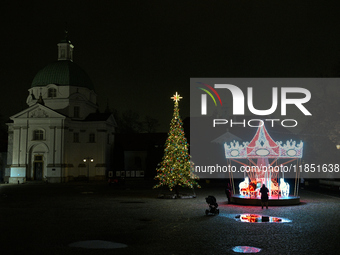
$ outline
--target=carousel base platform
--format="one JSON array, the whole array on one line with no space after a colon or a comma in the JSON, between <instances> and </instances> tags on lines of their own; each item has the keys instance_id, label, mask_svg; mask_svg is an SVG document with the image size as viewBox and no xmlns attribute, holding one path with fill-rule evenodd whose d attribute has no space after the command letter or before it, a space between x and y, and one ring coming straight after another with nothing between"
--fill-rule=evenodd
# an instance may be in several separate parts
<instances>
[{"instance_id":1,"label":"carousel base platform","mask_svg":"<svg viewBox=\"0 0 340 255\"><path fill-rule=\"evenodd\" d=\"M292 205L296 205L300 204L300 197L298 196L281 197L275 196L270 196L268 201L268 205L271 206L281 206ZM244 205L255 205L259 206L261 205L261 201L260 197L252 197L240 195L234 195L231 197L231 201L233 204Z\"/></svg>"}]
</instances>

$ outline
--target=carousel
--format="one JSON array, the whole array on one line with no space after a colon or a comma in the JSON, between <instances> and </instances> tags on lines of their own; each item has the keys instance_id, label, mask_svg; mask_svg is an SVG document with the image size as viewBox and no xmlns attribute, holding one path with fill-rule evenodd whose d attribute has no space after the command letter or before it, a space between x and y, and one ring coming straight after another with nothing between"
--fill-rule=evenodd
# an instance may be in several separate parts
<instances>
[{"instance_id":1,"label":"carousel","mask_svg":"<svg viewBox=\"0 0 340 255\"><path fill-rule=\"evenodd\" d=\"M238 185L238 195L236 192L234 182L233 173L230 171L230 179L233 190L233 194L231 197L231 202L236 204L253 205L261 205L260 189L263 184L269 189L269 205L291 205L300 203L300 198L298 195L299 171L296 171L299 167L303 153L303 142L297 143L294 141L290 140L285 143L274 141L269 134L264 125L258 128L255 135L251 141L242 143L235 141L224 144L225 156L229 165L238 164L240 171L244 173L244 180ZM285 181L285 173L294 174L294 188Z\"/></svg>"}]
</instances>

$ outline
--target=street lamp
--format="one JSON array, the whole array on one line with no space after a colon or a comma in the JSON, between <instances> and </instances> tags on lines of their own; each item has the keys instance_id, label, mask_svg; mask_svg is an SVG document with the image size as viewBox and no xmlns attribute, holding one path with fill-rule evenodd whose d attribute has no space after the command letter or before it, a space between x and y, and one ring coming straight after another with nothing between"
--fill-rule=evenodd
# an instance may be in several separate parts
<instances>
[{"instance_id":1,"label":"street lamp","mask_svg":"<svg viewBox=\"0 0 340 255\"><path fill-rule=\"evenodd\" d=\"M88 183L89 181L89 163L92 162L90 163L94 162L94 159L91 157L86 157L82 160L86 163L87 162L88 177Z\"/></svg>"},{"instance_id":2,"label":"street lamp","mask_svg":"<svg viewBox=\"0 0 340 255\"><path fill-rule=\"evenodd\" d=\"M340 144L336 145L336 147L339 151L340 147Z\"/></svg>"}]
</instances>

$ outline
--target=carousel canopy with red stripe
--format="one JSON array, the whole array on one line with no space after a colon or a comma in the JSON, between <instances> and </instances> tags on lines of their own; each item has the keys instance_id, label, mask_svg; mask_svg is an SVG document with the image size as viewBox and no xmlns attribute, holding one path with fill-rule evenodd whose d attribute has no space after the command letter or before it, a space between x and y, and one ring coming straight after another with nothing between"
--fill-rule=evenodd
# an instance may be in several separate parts
<instances>
[{"instance_id":1,"label":"carousel canopy with red stripe","mask_svg":"<svg viewBox=\"0 0 340 255\"><path fill-rule=\"evenodd\" d=\"M251 141L252 142L244 142L241 144L237 141L232 142L228 145L227 143L224 144L225 150L225 154L226 158L230 159L235 158L264 158L262 157L271 158L302 158L303 152L303 144L302 140L299 144L292 140L288 141L284 144L280 141L275 142L271 137L268 132L264 125L258 128L255 135Z\"/></svg>"}]
</instances>

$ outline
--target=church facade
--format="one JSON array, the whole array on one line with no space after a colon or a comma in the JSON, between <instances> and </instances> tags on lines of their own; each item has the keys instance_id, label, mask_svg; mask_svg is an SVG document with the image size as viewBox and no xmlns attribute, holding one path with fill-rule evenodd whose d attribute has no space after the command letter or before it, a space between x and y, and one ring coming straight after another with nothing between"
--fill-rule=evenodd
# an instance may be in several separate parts
<instances>
[{"instance_id":1,"label":"church facade","mask_svg":"<svg viewBox=\"0 0 340 255\"><path fill-rule=\"evenodd\" d=\"M73 62L73 51L74 47L66 37L58 45L58 61L51 63L39 71L34 78L26 101L28 108L10 117L11 122L7 123L9 132L8 139L8 155L5 179L10 183L21 183L32 180L54 182L65 182L76 179L103 180L112 166L111 155L114 139L116 123L112 114L108 112L100 113L98 109L97 98L92 82L84 70Z\"/></svg>"}]
</instances>

